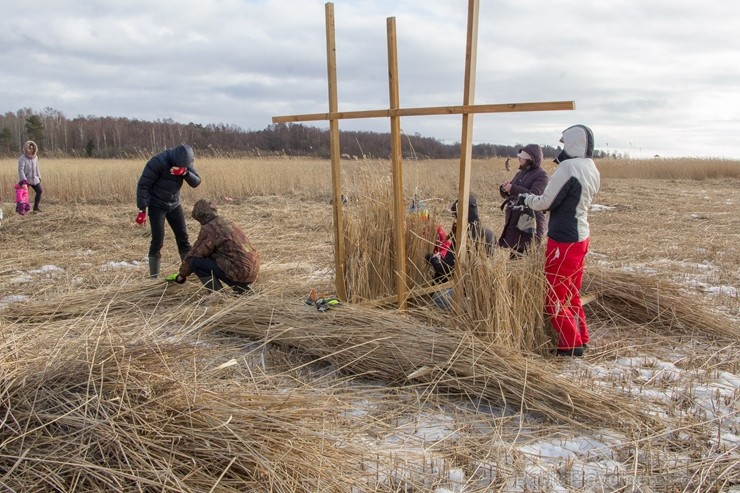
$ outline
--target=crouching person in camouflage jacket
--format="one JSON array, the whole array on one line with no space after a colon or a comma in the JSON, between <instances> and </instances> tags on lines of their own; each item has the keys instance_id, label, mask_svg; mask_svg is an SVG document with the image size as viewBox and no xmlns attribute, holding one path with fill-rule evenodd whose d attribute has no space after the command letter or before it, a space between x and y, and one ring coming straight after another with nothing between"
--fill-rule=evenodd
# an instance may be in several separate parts
<instances>
[{"instance_id":1,"label":"crouching person in camouflage jacket","mask_svg":"<svg viewBox=\"0 0 740 493\"><path fill-rule=\"evenodd\" d=\"M232 221L218 215L216 207L206 200L200 199L195 203L191 216L202 225L197 239L182 262L177 275L172 280L178 283L184 283L189 274L194 273L208 290L215 291L222 289L222 282L233 288L235 294L251 293L251 284L256 280L260 267L259 255L244 232Z\"/></svg>"}]
</instances>

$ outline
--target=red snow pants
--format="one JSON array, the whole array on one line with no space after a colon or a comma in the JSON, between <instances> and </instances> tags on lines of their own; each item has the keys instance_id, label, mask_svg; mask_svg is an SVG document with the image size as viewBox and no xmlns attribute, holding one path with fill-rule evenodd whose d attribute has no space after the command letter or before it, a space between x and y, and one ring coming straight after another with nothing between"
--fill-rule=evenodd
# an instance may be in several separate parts
<instances>
[{"instance_id":1,"label":"red snow pants","mask_svg":"<svg viewBox=\"0 0 740 493\"><path fill-rule=\"evenodd\" d=\"M585 257L588 251L589 239L574 243L561 243L548 238L546 249L545 273L548 286L545 308L551 319L552 326L559 336L558 349L570 349L582 346L589 341L589 337L585 314L581 301L580 295L585 261Z\"/></svg>"}]
</instances>

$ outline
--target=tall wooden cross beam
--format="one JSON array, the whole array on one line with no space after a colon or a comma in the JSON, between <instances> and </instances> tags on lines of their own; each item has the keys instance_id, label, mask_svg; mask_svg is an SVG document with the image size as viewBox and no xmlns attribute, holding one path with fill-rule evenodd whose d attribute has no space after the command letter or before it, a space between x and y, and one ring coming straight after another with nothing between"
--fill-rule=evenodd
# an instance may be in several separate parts
<instances>
[{"instance_id":1,"label":"tall wooden cross beam","mask_svg":"<svg viewBox=\"0 0 740 493\"><path fill-rule=\"evenodd\" d=\"M272 117L273 123L299 122L328 120L330 125L331 171L332 169L335 260L335 285L337 294L342 300L346 300L344 235L341 186L339 137L339 120L386 117L390 119L391 135L391 165L394 212L393 241L395 250L395 274L396 298L399 308L405 308L409 295L406 282L406 265L404 229L405 221L405 208L403 200L400 117L409 116L424 116L462 114L462 134L460 149L458 204L469 204L472 143L473 115L477 113L495 113L564 110L575 110L575 102L569 101L474 105L477 48L479 0L469 0L468 10L464 92L462 106L400 108L395 17L387 18L388 71L390 104L387 109L340 112L338 108L335 35L333 2L325 3L328 86L329 113L321 113ZM468 224L468 207L457 207L457 236L455 277L461 272L465 258L467 234L464 226ZM458 304L461 298L460 290L455 290L455 300Z\"/></svg>"}]
</instances>

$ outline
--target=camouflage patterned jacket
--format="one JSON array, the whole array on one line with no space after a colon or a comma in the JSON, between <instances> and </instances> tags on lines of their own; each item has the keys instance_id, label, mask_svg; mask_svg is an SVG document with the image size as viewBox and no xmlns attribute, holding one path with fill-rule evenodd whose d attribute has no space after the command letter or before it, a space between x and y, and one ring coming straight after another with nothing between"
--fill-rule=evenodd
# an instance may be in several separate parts
<instances>
[{"instance_id":1,"label":"camouflage patterned jacket","mask_svg":"<svg viewBox=\"0 0 740 493\"><path fill-rule=\"evenodd\" d=\"M201 257L213 259L230 280L238 282L253 283L258 275L260 263L259 255L244 232L233 222L226 218L217 215L217 209L206 200L202 199L196 202L193 209L192 216L202 225L197 239L181 264L179 272L181 276L186 277L193 272L189 260L193 257Z\"/></svg>"}]
</instances>

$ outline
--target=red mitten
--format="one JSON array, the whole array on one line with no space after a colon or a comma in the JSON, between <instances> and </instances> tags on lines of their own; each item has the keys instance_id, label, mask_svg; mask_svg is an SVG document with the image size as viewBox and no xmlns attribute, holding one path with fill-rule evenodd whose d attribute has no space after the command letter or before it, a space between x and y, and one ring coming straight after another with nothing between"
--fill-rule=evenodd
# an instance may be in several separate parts
<instances>
[{"instance_id":1,"label":"red mitten","mask_svg":"<svg viewBox=\"0 0 740 493\"><path fill-rule=\"evenodd\" d=\"M146 221L147 216L145 211L140 211L137 215L135 221L137 224L141 225L145 223Z\"/></svg>"},{"instance_id":2,"label":"red mitten","mask_svg":"<svg viewBox=\"0 0 740 493\"><path fill-rule=\"evenodd\" d=\"M174 167L170 168L170 173L173 175L177 176L181 176L187 173L187 171L188 171L186 167Z\"/></svg>"}]
</instances>

